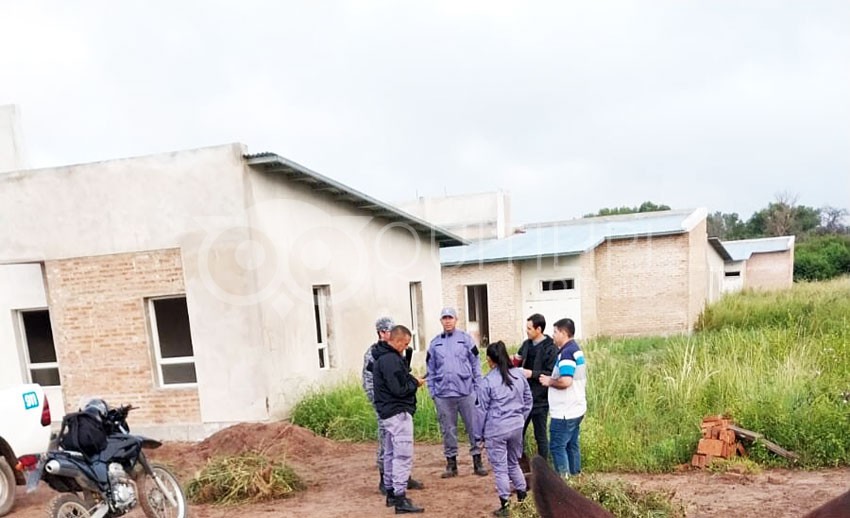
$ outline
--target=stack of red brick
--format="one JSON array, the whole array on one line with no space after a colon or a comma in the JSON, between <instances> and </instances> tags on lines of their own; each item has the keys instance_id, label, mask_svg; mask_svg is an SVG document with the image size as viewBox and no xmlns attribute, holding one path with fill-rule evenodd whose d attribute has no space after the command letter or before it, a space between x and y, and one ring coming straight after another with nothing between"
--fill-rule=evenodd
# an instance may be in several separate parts
<instances>
[{"instance_id":1,"label":"stack of red brick","mask_svg":"<svg viewBox=\"0 0 850 518\"><path fill-rule=\"evenodd\" d=\"M746 451L741 443L737 441L736 432L729 428L734 423L729 419L722 416L711 416L703 419L701 426L703 438L699 442L696 454L692 458L691 465L700 468L707 467L716 457L727 459L738 454L747 456Z\"/></svg>"}]
</instances>

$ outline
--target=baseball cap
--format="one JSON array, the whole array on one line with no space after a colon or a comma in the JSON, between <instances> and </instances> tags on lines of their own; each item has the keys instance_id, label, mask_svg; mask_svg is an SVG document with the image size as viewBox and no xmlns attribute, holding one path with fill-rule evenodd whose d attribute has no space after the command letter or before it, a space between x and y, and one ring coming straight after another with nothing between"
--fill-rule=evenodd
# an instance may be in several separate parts
<instances>
[{"instance_id":1,"label":"baseball cap","mask_svg":"<svg viewBox=\"0 0 850 518\"><path fill-rule=\"evenodd\" d=\"M381 331L390 331L395 325L394 321L389 317L380 317L375 323L376 331L380 332Z\"/></svg>"},{"instance_id":2,"label":"baseball cap","mask_svg":"<svg viewBox=\"0 0 850 518\"><path fill-rule=\"evenodd\" d=\"M450 307L446 307L441 310L440 318L446 317L448 316L453 318L457 318L456 312L454 308Z\"/></svg>"}]
</instances>

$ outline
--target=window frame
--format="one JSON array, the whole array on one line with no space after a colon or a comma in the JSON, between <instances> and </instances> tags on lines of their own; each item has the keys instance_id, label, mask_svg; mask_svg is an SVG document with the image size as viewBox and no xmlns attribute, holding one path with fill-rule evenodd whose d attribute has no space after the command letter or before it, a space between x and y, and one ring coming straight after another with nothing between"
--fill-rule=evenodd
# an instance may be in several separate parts
<instances>
[{"instance_id":1,"label":"window frame","mask_svg":"<svg viewBox=\"0 0 850 518\"><path fill-rule=\"evenodd\" d=\"M187 298L185 294L175 294L177 295L159 296L146 298L146 303L151 341L151 346L153 351L155 366L154 377L158 389L175 389L198 388L197 373L197 367L196 356L194 350L194 342L191 344L194 355L170 358L163 358L159 338L157 323L155 302L161 300ZM195 368L195 373L196 381L191 383L165 383L162 365L186 365L191 363ZM190 333L191 338L191 321L189 321ZM187 318L188 316L188 306L187 308Z\"/></svg>"},{"instance_id":2,"label":"window frame","mask_svg":"<svg viewBox=\"0 0 850 518\"><path fill-rule=\"evenodd\" d=\"M55 337L53 341L53 351L56 361L50 362L32 363L29 348L29 344L24 317L24 313L47 312L52 334L52 322L50 315L49 307L38 307L14 310L17 315L17 324L19 331L19 339L22 356L25 377L23 378L29 383L37 383L33 381L32 370L43 370L56 369L59 380L59 385L42 385L45 387L62 387L61 376L56 348Z\"/></svg>"},{"instance_id":3,"label":"window frame","mask_svg":"<svg viewBox=\"0 0 850 518\"><path fill-rule=\"evenodd\" d=\"M317 333L316 350L318 367L320 371L328 371L336 368L336 360L333 348L333 337L331 320L331 286L328 284L319 284L311 286L313 305L314 329ZM324 358L324 367L320 362ZM323 355L320 353L324 351Z\"/></svg>"}]
</instances>

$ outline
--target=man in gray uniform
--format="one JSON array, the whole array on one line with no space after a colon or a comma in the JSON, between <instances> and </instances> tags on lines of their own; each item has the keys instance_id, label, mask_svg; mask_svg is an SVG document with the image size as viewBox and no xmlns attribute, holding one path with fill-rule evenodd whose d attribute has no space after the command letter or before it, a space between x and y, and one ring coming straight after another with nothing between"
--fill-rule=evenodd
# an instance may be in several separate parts
<instances>
[{"instance_id":1,"label":"man in gray uniform","mask_svg":"<svg viewBox=\"0 0 850 518\"><path fill-rule=\"evenodd\" d=\"M375 410L378 426L378 443L376 455L376 459L380 477L379 490L382 495L388 494L384 482L384 447L385 431L381 424L381 420L375 408L373 377L374 351L380 342L387 342L390 337L390 331L395 325L394 321L388 316L378 318L375 324L378 340L369 347L364 355L364 361L362 371L362 386L367 397ZM424 485L411 477L408 481L408 489L423 489ZM408 369L412 358L413 349L409 346L405 351L404 356Z\"/></svg>"},{"instance_id":2,"label":"man in gray uniform","mask_svg":"<svg viewBox=\"0 0 850 518\"><path fill-rule=\"evenodd\" d=\"M456 328L457 316L455 309L447 307L441 311L441 323L444 330L430 342L426 359L427 384L436 407L443 440L444 454L447 460L446 470L440 477L447 478L458 476L457 455L458 449L457 426L458 412L462 418L468 435L475 474L484 477L489 473L484 467L479 446L474 437L475 401L475 389L481 378L481 369L478 356L479 351L471 336L462 330Z\"/></svg>"}]
</instances>

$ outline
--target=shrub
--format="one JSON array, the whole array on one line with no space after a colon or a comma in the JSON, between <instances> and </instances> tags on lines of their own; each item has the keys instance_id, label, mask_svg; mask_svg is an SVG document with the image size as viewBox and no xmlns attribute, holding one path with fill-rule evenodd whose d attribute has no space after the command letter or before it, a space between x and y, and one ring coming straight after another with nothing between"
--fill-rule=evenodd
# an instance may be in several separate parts
<instances>
[{"instance_id":1,"label":"shrub","mask_svg":"<svg viewBox=\"0 0 850 518\"><path fill-rule=\"evenodd\" d=\"M257 452L250 452L235 456L212 458L196 477L187 486L187 496L192 503L199 504L207 503L229 505L251 501L272 500L286 497L305 487L300 478L291 467L282 462L271 462L268 457Z\"/></svg>"}]
</instances>

